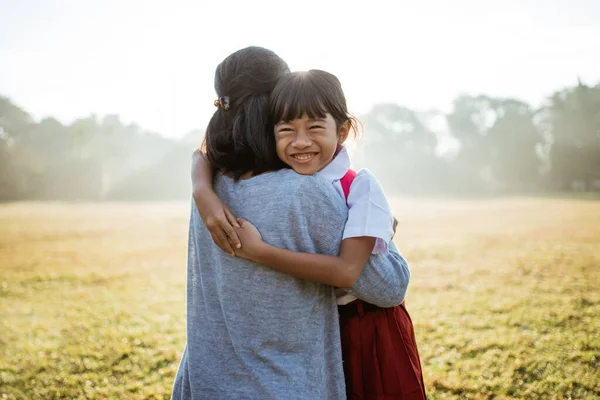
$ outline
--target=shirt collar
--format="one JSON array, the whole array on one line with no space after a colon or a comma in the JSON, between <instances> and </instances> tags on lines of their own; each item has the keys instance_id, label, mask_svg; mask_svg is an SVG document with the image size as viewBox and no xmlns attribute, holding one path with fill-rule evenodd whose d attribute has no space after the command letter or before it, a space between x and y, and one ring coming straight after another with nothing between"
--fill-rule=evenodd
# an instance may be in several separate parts
<instances>
[{"instance_id":1,"label":"shirt collar","mask_svg":"<svg viewBox=\"0 0 600 400\"><path fill-rule=\"evenodd\" d=\"M334 182L342 178L347 172L351 168L351 163L349 155L346 149L343 146L340 151L328 165L317 173L329 181Z\"/></svg>"}]
</instances>

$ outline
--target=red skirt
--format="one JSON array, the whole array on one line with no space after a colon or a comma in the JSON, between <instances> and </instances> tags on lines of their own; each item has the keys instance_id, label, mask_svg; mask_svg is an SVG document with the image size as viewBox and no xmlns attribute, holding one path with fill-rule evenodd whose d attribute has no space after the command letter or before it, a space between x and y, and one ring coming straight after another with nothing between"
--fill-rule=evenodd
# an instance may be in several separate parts
<instances>
[{"instance_id":1,"label":"red skirt","mask_svg":"<svg viewBox=\"0 0 600 400\"><path fill-rule=\"evenodd\" d=\"M412 322L404 304L390 308L381 308L357 299L356 301L339 307L342 349L347 395L348 400L421 400L426 399L421 366Z\"/></svg>"}]
</instances>

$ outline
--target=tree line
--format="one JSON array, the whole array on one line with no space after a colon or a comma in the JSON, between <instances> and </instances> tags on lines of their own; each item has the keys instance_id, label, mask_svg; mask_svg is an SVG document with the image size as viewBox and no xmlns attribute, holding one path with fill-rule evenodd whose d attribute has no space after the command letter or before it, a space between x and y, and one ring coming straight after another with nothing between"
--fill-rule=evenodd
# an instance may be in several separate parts
<instances>
[{"instance_id":1,"label":"tree line","mask_svg":"<svg viewBox=\"0 0 600 400\"><path fill-rule=\"evenodd\" d=\"M394 195L437 194L519 193L600 190L600 83L592 87L578 81L574 86L557 91L549 97L543 106L537 109L517 99L462 95L455 99L450 112L413 110L397 104L377 104L361 119L365 131L353 152L354 165L371 169L382 182L387 192ZM7 98L0 96L0 201L37 200L161 200L190 198L190 154L202 141L202 131L193 131L180 140L170 139L132 124L124 124L118 115L90 116L65 125L53 117L35 121L30 114Z\"/></svg>"}]
</instances>

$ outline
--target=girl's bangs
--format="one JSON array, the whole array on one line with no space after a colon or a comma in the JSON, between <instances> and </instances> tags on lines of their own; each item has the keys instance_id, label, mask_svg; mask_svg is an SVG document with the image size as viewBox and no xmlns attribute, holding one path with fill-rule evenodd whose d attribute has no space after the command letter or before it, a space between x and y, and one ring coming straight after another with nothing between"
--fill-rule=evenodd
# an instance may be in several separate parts
<instances>
[{"instance_id":1,"label":"girl's bangs","mask_svg":"<svg viewBox=\"0 0 600 400\"><path fill-rule=\"evenodd\" d=\"M310 119L325 118L328 111L326 107L326 95L320 87L307 80L296 79L289 82L280 90L276 90L272 95L272 115L276 124L282 121L287 122L300 118L306 113Z\"/></svg>"}]
</instances>

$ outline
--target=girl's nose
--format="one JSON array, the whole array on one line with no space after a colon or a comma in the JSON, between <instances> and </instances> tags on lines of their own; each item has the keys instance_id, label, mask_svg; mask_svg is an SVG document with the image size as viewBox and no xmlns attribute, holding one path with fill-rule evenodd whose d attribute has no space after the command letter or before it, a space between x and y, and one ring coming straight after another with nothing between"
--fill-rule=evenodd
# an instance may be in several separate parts
<instances>
[{"instance_id":1,"label":"girl's nose","mask_svg":"<svg viewBox=\"0 0 600 400\"><path fill-rule=\"evenodd\" d=\"M299 132L296 136L294 141L292 144L295 148L302 149L309 147L312 145L312 141L309 136L301 132Z\"/></svg>"}]
</instances>

